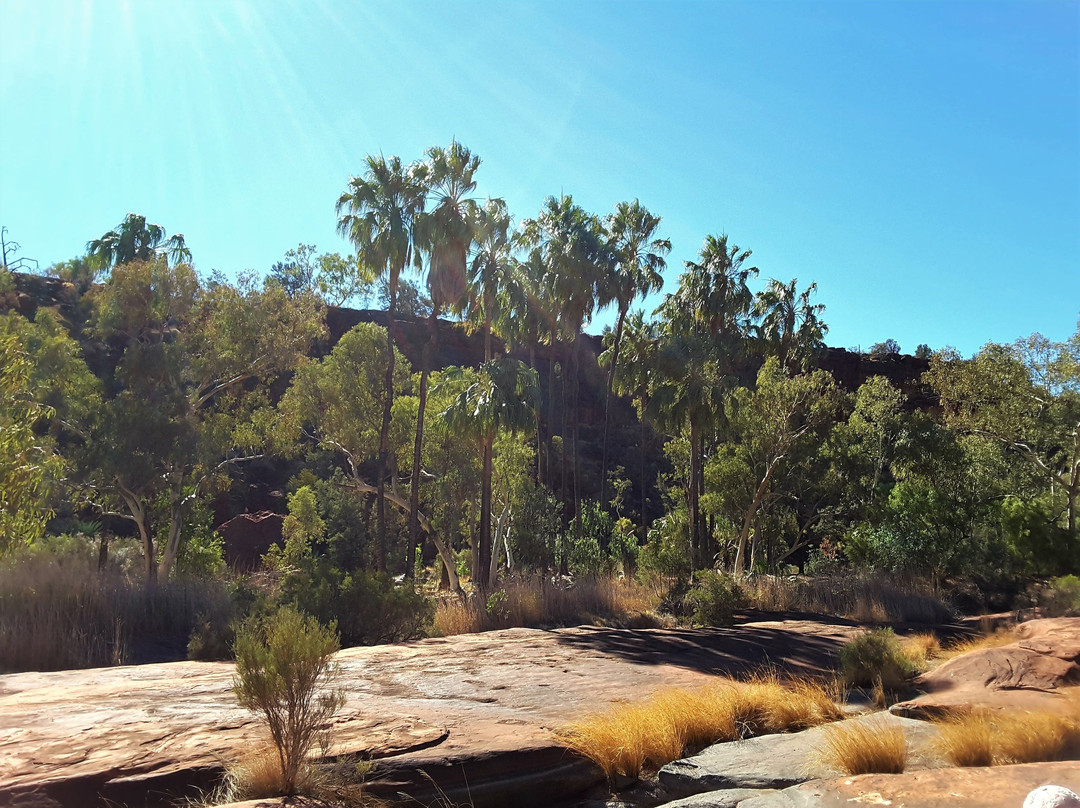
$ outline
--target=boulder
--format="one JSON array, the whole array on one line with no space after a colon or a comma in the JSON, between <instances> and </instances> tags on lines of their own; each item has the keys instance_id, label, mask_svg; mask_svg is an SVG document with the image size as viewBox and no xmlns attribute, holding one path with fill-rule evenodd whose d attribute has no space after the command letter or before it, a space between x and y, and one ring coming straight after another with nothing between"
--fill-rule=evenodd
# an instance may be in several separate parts
<instances>
[{"instance_id":1,"label":"boulder","mask_svg":"<svg viewBox=\"0 0 1080 808\"><path fill-rule=\"evenodd\" d=\"M660 782L667 791L676 796L697 794L722 789L746 788L753 789L778 789L834 774L818 758L829 726L820 726L797 733L765 735L734 742L713 745L695 756L667 764L659 772ZM882 713L875 713L848 719L844 722L884 722L902 726L912 757L936 734L936 729L929 723Z\"/></svg>"},{"instance_id":2,"label":"boulder","mask_svg":"<svg viewBox=\"0 0 1080 808\"><path fill-rule=\"evenodd\" d=\"M1020 808L1031 791L1041 785L1056 784L1075 790L1080 789L1080 766L1075 762L1052 762L981 768L945 768L890 775L868 775L811 782L740 802L739 808L848 808L854 805L871 805L913 808Z\"/></svg>"},{"instance_id":3,"label":"boulder","mask_svg":"<svg viewBox=\"0 0 1080 808\"><path fill-rule=\"evenodd\" d=\"M1080 618L1051 618L1034 620L1020 624L1015 630L1017 641L1007 645L973 651L950 660L919 678L915 684L927 693L914 699L894 705L891 709L897 715L926 718L973 708L1038 710L1055 708L1060 688L1080 684Z\"/></svg>"}]
</instances>

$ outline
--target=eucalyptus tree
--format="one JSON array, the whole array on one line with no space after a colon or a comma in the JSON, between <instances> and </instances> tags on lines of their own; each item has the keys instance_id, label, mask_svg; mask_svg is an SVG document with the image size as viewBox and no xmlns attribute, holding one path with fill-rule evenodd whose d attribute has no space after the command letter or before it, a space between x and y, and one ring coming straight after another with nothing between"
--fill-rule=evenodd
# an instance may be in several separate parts
<instances>
[{"instance_id":1,"label":"eucalyptus tree","mask_svg":"<svg viewBox=\"0 0 1080 808\"><path fill-rule=\"evenodd\" d=\"M390 359L379 329L375 324L359 324L344 335L328 355L318 362L307 363L299 369L279 405L285 437L291 443L303 437L344 458L349 477L349 489L360 496L373 494L406 512L413 513L411 502L392 489L381 492L364 474L381 451L381 429L377 429L387 396L384 381ZM395 455L406 456L409 448L408 434L412 427L411 413L403 406L410 383L409 369L397 349L392 348L396 354L393 377L395 401L390 449ZM415 510L418 521L432 539L448 573L452 588L459 589L452 551L432 525L432 520L420 510Z\"/></svg>"},{"instance_id":2,"label":"eucalyptus tree","mask_svg":"<svg viewBox=\"0 0 1080 808\"><path fill-rule=\"evenodd\" d=\"M389 294L387 314L387 347L388 359L384 384L385 396L380 439L376 510L377 516L376 564L380 571L386 571L386 515L384 498L389 459L389 432L392 417L395 361L394 355L395 331L394 307L401 273L412 264L419 265L421 257L416 247L416 222L423 212L426 198L428 165L422 164L404 165L399 157L367 156L364 175L350 177L346 190L337 200L338 232L353 243L362 262L375 270L387 281Z\"/></svg>"},{"instance_id":3,"label":"eucalyptus tree","mask_svg":"<svg viewBox=\"0 0 1080 808\"><path fill-rule=\"evenodd\" d=\"M61 471L61 465L47 438L37 433L35 427L42 418L52 416L52 411L35 400L32 381L34 366L20 342L17 333L0 333L0 554L14 545L29 543L41 536L51 515L47 495L47 480Z\"/></svg>"},{"instance_id":4,"label":"eucalyptus tree","mask_svg":"<svg viewBox=\"0 0 1080 808\"><path fill-rule=\"evenodd\" d=\"M700 502L704 487L705 439L722 413L725 389L736 382L737 360L744 348L753 298L748 286L748 279L758 273L757 268L744 265L752 253L729 244L726 235L705 238L698 262L687 261L677 291L666 298L657 311L663 319L655 380L651 391L650 410L672 432L685 427L690 443L690 465L686 491L692 544L696 566L709 565L712 554L712 541L707 532Z\"/></svg>"},{"instance_id":5,"label":"eucalyptus tree","mask_svg":"<svg viewBox=\"0 0 1080 808\"><path fill-rule=\"evenodd\" d=\"M614 263L610 265L611 272L600 281L598 304L602 307L614 302L618 311L608 366L605 405L600 504L606 503L606 495L610 409L615 374L618 361L625 320L633 301L661 289L663 284L662 272L666 267L665 255L671 251L670 240L655 236L662 220L651 213L636 199L632 202L621 202L603 224Z\"/></svg>"},{"instance_id":6,"label":"eucalyptus tree","mask_svg":"<svg viewBox=\"0 0 1080 808\"><path fill-rule=\"evenodd\" d=\"M580 356L580 336L585 323L590 319L596 307L599 283L610 257L599 220L574 203L569 194L558 198L548 197L539 215L522 223L521 242L545 268L543 286L550 305L557 311L557 336L571 342L569 372L564 368L563 381L563 442L567 437L567 412L572 402L575 414L570 422L570 454L573 458L573 493L572 514L577 516L580 500L580 478L577 448L577 403L579 396ZM568 455L563 447L563 502L567 503ZM567 387L568 374L575 380L572 393Z\"/></svg>"},{"instance_id":7,"label":"eucalyptus tree","mask_svg":"<svg viewBox=\"0 0 1080 808\"><path fill-rule=\"evenodd\" d=\"M418 395L418 407L411 476L409 520L409 539L406 558L406 576L411 579L414 575L415 565L413 561L419 538L419 500L423 438L430 367L438 336L438 316L445 307L455 304L465 296L469 253L476 228L478 205L469 195L476 189L475 174L482 160L455 140L448 148L434 147L427 150L426 178L431 209L417 217L416 224L416 243L428 256L427 284L432 304L428 319L429 339L423 350Z\"/></svg>"},{"instance_id":8,"label":"eucalyptus tree","mask_svg":"<svg viewBox=\"0 0 1080 808\"><path fill-rule=\"evenodd\" d=\"M98 268L105 269L132 261L147 261L160 256L174 263L191 262L191 254L181 233L169 237L161 225L147 222L145 216L130 212L118 226L87 244L87 252L92 263Z\"/></svg>"},{"instance_id":9,"label":"eucalyptus tree","mask_svg":"<svg viewBox=\"0 0 1080 808\"><path fill-rule=\"evenodd\" d=\"M463 378L467 381L456 397L443 413L443 417L451 427L478 436L484 446L478 535L473 547L472 568L474 581L481 590L486 590L494 584L494 566L492 562L492 493L493 455L488 447L493 444L500 431L517 432L531 427L536 416L539 390L536 372L517 360L499 356L482 364L476 372L450 368L443 374L449 383L460 383Z\"/></svg>"},{"instance_id":10,"label":"eucalyptus tree","mask_svg":"<svg viewBox=\"0 0 1080 808\"><path fill-rule=\"evenodd\" d=\"M1011 345L987 344L970 360L965 361L950 348L933 354L925 379L940 396L945 424L957 430L991 439L1022 460L1042 480L1046 493L1059 501L1062 525L1075 541L1080 532L1080 325L1068 342L1053 342L1037 334Z\"/></svg>"},{"instance_id":11,"label":"eucalyptus tree","mask_svg":"<svg viewBox=\"0 0 1080 808\"><path fill-rule=\"evenodd\" d=\"M89 475L88 484L103 496L102 507L117 500L139 531L148 585L169 576L179 553L185 516L192 503L208 491L230 466L257 458L271 442L273 414L266 385L303 362L313 342L325 333L316 297L308 295L287 296L279 286L257 288L250 277L235 286L218 282L204 288L189 264L167 265L163 258L118 264L98 297L93 327L95 335L122 351L113 377L106 382L106 401L92 424L81 465ZM165 546L155 548L158 514L163 512Z\"/></svg>"},{"instance_id":12,"label":"eucalyptus tree","mask_svg":"<svg viewBox=\"0 0 1080 808\"><path fill-rule=\"evenodd\" d=\"M760 319L757 332L775 352L782 367L788 367L794 364L805 366L814 353L824 346L823 339L829 328L820 318L825 308L823 304L812 304L810 299L818 289L816 283L811 283L801 294L796 291L797 278L785 284L772 278L763 291L756 296L753 307L753 314Z\"/></svg>"},{"instance_id":13,"label":"eucalyptus tree","mask_svg":"<svg viewBox=\"0 0 1080 808\"><path fill-rule=\"evenodd\" d=\"M777 485L777 480L785 466L794 467L799 454L815 451L825 439L844 397L829 372L820 370L791 377L775 357L769 357L759 372L754 389L740 387L731 394L726 429L732 444L739 446L735 457L744 464L751 483L746 498L737 504L739 520L734 573L741 574L756 557L759 534L753 531L755 520Z\"/></svg>"}]
</instances>

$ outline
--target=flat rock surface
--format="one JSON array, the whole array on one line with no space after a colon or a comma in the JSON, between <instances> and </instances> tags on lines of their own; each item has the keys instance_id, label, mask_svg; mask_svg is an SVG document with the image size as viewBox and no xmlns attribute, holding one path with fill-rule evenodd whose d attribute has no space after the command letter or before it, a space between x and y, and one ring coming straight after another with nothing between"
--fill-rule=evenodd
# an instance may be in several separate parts
<instances>
[{"instance_id":1,"label":"flat rock surface","mask_svg":"<svg viewBox=\"0 0 1080 808\"><path fill-rule=\"evenodd\" d=\"M712 791L684 798L671 802L665 803L657 808L735 808L743 802L753 797L759 797L779 793L774 789L759 789L737 788Z\"/></svg>"},{"instance_id":2,"label":"flat rock surface","mask_svg":"<svg viewBox=\"0 0 1080 808\"><path fill-rule=\"evenodd\" d=\"M925 717L975 707L995 709L1053 709L1060 688L1080 684L1080 618L1049 618L1029 621L1015 627L1016 642L1003 646L973 651L950 660L919 678L916 684L926 694L891 707L893 712L901 715Z\"/></svg>"},{"instance_id":3,"label":"flat rock surface","mask_svg":"<svg viewBox=\"0 0 1080 808\"><path fill-rule=\"evenodd\" d=\"M765 735L734 742L712 745L697 755L667 764L659 771L659 779L664 788L673 795L698 794L719 789L748 788L781 788L836 774L818 759L831 725L825 725L795 733ZM925 765L923 749L936 734L936 729L927 722L898 717L887 713L875 713L844 720L840 725L853 724L894 725L902 727L908 745L910 765L919 766Z\"/></svg>"},{"instance_id":4,"label":"flat rock surface","mask_svg":"<svg viewBox=\"0 0 1080 808\"><path fill-rule=\"evenodd\" d=\"M832 808L860 806L890 806L900 808L1020 808L1029 792L1042 785L1054 784L1080 790L1080 765L1073 761L980 768L957 768L937 769L894 775L869 775L811 782L739 803L739 808Z\"/></svg>"},{"instance_id":5,"label":"flat rock surface","mask_svg":"<svg viewBox=\"0 0 1080 808\"><path fill-rule=\"evenodd\" d=\"M338 655L347 702L337 719L335 753L355 752L386 759L376 771L400 772L422 766L451 768L459 762L535 750L566 755L552 746L550 731L568 720L620 700L636 698L665 686L691 686L713 675L738 674L769 664L799 673L820 672L832 666L836 649L859 630L847 621L792 620L749 623L725 629L688 630L579 628L551 630L517 629L426 640L406 644L348 649ZM0 675L0 806L30 794L52 795L31 805L85 805L88 793L104 794L122 804L141 781L155 780L158 787L193 782L187 775L198 770L213 771L264 738L260 723L236 705L231 690L232 664L184 662L63 672Z\"/></svg>"}]
</instances>

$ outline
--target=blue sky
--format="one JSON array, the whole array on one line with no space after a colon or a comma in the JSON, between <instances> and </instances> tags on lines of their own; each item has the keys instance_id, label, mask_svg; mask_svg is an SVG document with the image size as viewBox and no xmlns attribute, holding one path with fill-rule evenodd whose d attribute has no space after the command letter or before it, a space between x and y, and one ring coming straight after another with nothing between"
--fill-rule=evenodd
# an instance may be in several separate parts
<instances>
[{"instance_id":1,"label":"blue sky","mask_svg":"<svg viewBox=\"0 0 1080 808\"><path fill-rule=\"evenodd\" d=\"M616 2L335 2L311 0L132 0L128 2L5 0L0 4L0 92L5 120L0 132L0 223L42 267L84 252L85 244L136 211L186 237L200 271L265 271L297 242L315 243L321 251L348 251L335 232L334 202L369 152L419 159L426 147L458 139L483 158L480 193L505 198L517 220L536 214L545 196L565 192L596 214L635 196L661 217L673 245L666 290L673 290L683 260L694 258L706 234L724 232L752 254L763 276L817 283L832 346L851 347L893 338L906 350L952 344L968 355L987 341L1009 341L1037 330L1057 340L1075 332L1080 298L1080 2Z\"/></svg>"}]
</instances>

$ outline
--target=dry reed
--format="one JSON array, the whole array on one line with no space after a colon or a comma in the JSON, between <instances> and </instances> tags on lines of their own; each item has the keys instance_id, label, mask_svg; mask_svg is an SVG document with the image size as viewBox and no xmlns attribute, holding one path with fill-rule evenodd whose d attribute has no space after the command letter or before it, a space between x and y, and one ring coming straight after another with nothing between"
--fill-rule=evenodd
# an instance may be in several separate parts
<instances>
[{"instance_id":1,"label":"dry reed","mask_svg":"<svg viewBox=\"0 0 1080 808\"><path fill-rule=\"evenodd\" d=\"M99 571L87 564L63 563L44 557L28 557L0 569L0 672L71 669L126 664L145 642L177 649L181 657L189 635L201 615L231 610L230 600L224 585L217 581L189 580L164 583L147 590L141 581L132 582L117 570Z\"/></svg>"},{"instance_id":2,"label":"dry reed","mask_svg":"<svg viewBox=\"0 0 1080 808\"><path fill-rule=\"evenodd\" d=\"M692 750L717 742L724 742L766 733L794 731L840 718L842 713L825 686L807 681L784 685L774 674L757 676L746 683L723 682L692 690L680 689L663 690L641 702L617 704L605 711L572 723L556 734L560 743L595 761L611 780L617 775L638 778L644 770L654 770Z\"/></svg>"},{"instance_id":3,"label":"dry reed","mask_svg":"<svg viewBox=\"0 0 1080 808\"><path fill-rule=\"evenodd\" d=\"M941 589L932 582L911 576L884 575L879 573L858 573L841 576L821 576L815 577L758 575L749 579L744 586L750 607L766 611L799 612L847 617L862 622L889 622L940 623L951 619L952 612Z\"/></svg>"},{"instance_id":4,"label":"dry reed","mask_svg":"<svg viewBox=\"0 0 1080 808\"><path fill-rule=\"evenodd\" d=\"M660 601L660 593L633 580L611 577L589 578L569 582L543 577L508 579L500 589L488 594L486 599L475 594L465 603L459 598L443 599L437 605L434 621L434 633L444 636L515 627L542 627L599 622L632 623L656 609Z\"/></svg>"}]
</instances>

